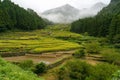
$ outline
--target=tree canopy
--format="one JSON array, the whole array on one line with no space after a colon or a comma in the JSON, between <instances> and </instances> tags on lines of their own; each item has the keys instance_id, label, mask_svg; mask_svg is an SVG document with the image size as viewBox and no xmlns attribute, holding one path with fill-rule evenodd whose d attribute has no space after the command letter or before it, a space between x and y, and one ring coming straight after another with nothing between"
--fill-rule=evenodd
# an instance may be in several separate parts
<instances>
[{"instance_id":1,"label":"tree canopy","mask_svg":"<svg viewBox=\"0 0 120 80\"><path fill-rule=\"evenodd\" d=\"M81 19L72 23L71 31L79 33L83 33L87 32L90 34L88 35L103 37L109 37L110 41L114 43L114 42L117 43L115 42L120 42L119 40L120 38L120 1L118 0L112 0L110 4L101 11L94 17L89 18Z\"/></svg>"},{"instance_id":2,"label":"tree canopy","mask_svg":"<svg viewBox=\"0 0 120 80\"><path fill-rule=\"evenodd\" d=\"M25 9L20 7L9 0L3 0L1 3L1 0L0 1L0 32L2 31L16 29L29 30L40 29L45 27L46 26L46 22L40 17L37 15L37 13L30 9L26 10Z\"/></svg>"}]
</instances>

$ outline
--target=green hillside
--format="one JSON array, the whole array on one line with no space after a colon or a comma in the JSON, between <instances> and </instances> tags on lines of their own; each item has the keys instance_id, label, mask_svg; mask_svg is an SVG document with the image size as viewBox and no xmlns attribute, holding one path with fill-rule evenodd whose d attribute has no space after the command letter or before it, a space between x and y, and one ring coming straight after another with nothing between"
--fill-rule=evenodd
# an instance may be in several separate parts
<instances>
[{"instance_id":1,"label":"green hillside","mask_svg":"<svg viewBox=\"0 0 120 80\"><path fill-rule=\"evenodd\" d=\"M3 0L1 3L1 0L0 1L0 32L2 32L8 30L20 29L25 30L31 30L44 28L46 24L44 20L40 17L37 15L37 13L30 9L26 10L13 3L9 0Z\"/></svg>"},{"instance_id":2,"label":"green hillside","mask_svg":"<svg viewBox=\"0 0 120 80\"><path fill-rule=\"evenodd\" d=\"M0 58L0 80L43 80L43 79L36 77L38 76L29 71L25 71L20 68L17 66L7 62L7 61L4 60Z\"/></svg>"},{"instance_id":3,"label":"green hillside","mask_svg":"<svg viewBox=\"0 0 120 80\"><path fill-rule=\"evenodd\" d=\"M101 37L108 37L112 43L119 43L120 41L119 42L120 38L120 23L119 25L120 19L120 1L118 0L112 0L110 4L101 11L99 12L97 16L89 18L81 19L72 23L72 26L71 31L79 33L83 33L88 32L89 35Z\"/></svg>"}]
</instances>

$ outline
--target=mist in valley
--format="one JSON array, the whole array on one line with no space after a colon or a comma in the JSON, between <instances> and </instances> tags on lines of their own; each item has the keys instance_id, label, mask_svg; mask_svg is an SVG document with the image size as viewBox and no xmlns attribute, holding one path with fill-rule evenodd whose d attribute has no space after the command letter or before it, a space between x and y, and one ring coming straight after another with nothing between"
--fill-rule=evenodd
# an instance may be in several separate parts
<instances>
[{"instance_id":1,"label":"mist in valley","mask_svg":"<svg viewBox=\"0 0 120 80\"><path fill-rule=\"evenodd\" d=\"M101 11L103 8L107 6L108 5L101 2L99 2L93 5L93 6L89 8L85 8L81 9L81 10L74 7L68 4L64 5L63 6L48 10L44 12L39 14L41 16L44 18L48 19L48 20L53 22L54 23L70 23L79 19L87 18L88 17L92 17L96 15L97 15L97 13Z\"/></svg>"}]
</instances>

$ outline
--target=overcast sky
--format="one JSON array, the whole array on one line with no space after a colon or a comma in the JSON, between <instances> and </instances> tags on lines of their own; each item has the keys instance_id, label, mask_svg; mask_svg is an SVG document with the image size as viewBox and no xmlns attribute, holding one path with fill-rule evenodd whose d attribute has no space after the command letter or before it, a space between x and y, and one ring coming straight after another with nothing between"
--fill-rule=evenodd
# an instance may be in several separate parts
<instances>
[{"instance_id":1,"label":"overcast sky","mask_svg":"<svg viewBox=\"0 0 120 80\"><path fill-rule=\"evenodd\" d=\"M30 8L38 12L41 12L54 8L67 4L69 4L75 7L80 9L84 8L88 8L92 6L94 4L98 2L102 2L106 4L109 4L110 0L10 0L14 2L16 2L14 3L21 5L19 6L26 8L24 9L29 8Z\"/></svg>"}]
</instances>

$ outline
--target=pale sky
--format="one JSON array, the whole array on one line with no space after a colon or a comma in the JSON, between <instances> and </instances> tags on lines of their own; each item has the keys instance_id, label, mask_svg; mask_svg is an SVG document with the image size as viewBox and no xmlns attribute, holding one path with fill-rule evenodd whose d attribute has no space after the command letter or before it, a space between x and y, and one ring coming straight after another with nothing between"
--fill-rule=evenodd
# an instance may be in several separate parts
<instances>
[{"instance_id":1,"label":"pale sky","mask_svg":"<svg viewBox=\"0 0 120 80\"><path fill-rule=\"evenodd\" d=\"M75 7L79 9L88 8L92 6L93 5L98 2L102 2L106 4L109 4L110 0L10 0L14 2L16 2L14 3L21 5L19 6L26 8L24 9L29 8L30 8L39 13L47 10L61 6L66 4L70 4L70 5Z\"/></svg>"}]
</instances>

